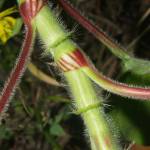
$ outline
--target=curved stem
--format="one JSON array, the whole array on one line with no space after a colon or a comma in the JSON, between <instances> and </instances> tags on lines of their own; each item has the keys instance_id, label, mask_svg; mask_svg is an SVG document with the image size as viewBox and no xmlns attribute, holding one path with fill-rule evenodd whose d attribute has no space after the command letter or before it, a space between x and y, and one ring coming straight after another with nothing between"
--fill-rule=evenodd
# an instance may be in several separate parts
<instances>
[{"instance_id":1,"label":"curved stem","mask_svg":"<svg viewBox=\"0 0 150 150\"><path fill-rule=\"evenodd\" d=\"M140 100L146 99L150 99L150 88L138 87L131 86L127 84L121 83L120 83L105 76L101 73L98 72L98 71L93 65L84 53L79 49L75 49L75 50L69 53L65 54L64 53L57 63L61 68L64 72L77 69L82 68L83 72L92 80L94 81L100 86L106 90L107 90L115 94L121 95L122 96L129 97L137 99L142 99Z\"/></svg>"},{"instance_id":2,"label":"curved stem","mask_svg":"<svg viewBox=\"0 0 150 150\"><path fill-rule=\"evenodd\" d=\"M148 88L132 86L122 83L118 82L107 77L102 74L97 72L97 71L94 70L89 67L85 67L83 70L86 75L99 85L99 86L112 93L117 94L121 96L127 97L135 99L148 100L150 100L150 88Z\"/></svg>"},{"instance_id":3,"label":"curved stem","mask_svg":"<svg viewBox=\"0 0 150 150\"><path fill-rule=\"evenodd\" d=\"M14 92L16 88L19 83L20 79L22 76L26 67L26 65L29 59L32 49L32 44L34 40L34 32L31 25L29 26L27 26L25 38L25 40L23 44L22 51L20 53L18 58L16 62L16 66L15 67L11 73L10 77L9 78L6 82L4 86L3 90L0 97L0 119L1 119L9 104L10 100L13 95Z\"/></svg>"},{"instance_id":4,"label":"curved stem","mask_svg":"<svg viewBox=\"0 0 150 150\"><path fill-rule=\"evenodd\" d=\"M32 50L32 44L35 38L35 28L32 24L32 20L46 3L47 0L41 1L43 0L18 0L19 8L20 12L26 26L26 30L25 41L24 41L22 50L16 62L16 65L11 74L8 80L5 84L2 92L0 98L0 120L1 120L9 104L10 100L13 95L13 93L19 83L20 79L24 72L29 58Z\"/></svg>"}]
</instances>

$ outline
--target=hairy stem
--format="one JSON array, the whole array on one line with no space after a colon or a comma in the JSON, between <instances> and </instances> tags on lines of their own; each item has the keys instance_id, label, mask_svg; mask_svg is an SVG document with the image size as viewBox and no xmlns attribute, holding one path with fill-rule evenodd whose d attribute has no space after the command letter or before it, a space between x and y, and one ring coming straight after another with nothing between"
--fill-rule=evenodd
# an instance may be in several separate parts
<instances>
[{"instance_id":1,"label":"hairy stem","mask_svg":"<svg viewBox=\"0 0 150 150\"><path fill-rule=\"evenodd\" d=\"M107 77L95 70L95 71L92 69L88 67L83 69L84 73L96 83L103 88L108 91L115 94L119 94L118 95L130 98L144 100L150 100L150 88L139 87L137 86L130 85L113 80Z\"/></svg>"},{"instance_id":2,"label":"hairy stem","mask_svg":"<svg viewBox=\"0 0 150 150\"><path fill-rule=\"evenodd\" d=\"M110 49L112 53L121 59L128 59L129 57L129 56L124 48L119 45L119 44L114 41L103 31L99 29L87 19L83 16L73 7L65 0L58 0L61 5L63 6L64 10L67 10L65 11L76 20L86 29L91 33L99 40Z\"/></svg>"},{"instance_id":3,"label":"hairy stem","mask_svg":"<svg viewBox=\"0 0 150 150\"><path fill-rule=\"evenodd\" d=\"M117 143L116 145L116 140L113 140L113 137L109 128L103 112L102 109L102 97L98 98L92 82L90 80L85 74L82 69L81 66L83 67L87 65L87 63L84 59L80 53L80 52L76 51L78 48L76 44L71 40L68 38L68 34L63 28L57 21L51 10L50 10L45 6L39 13L36 17L34 21L34 23L39 33L40 37L44 43L47 49L46 51L51 53L53 56L55 61L64 74L74 98L77 112L81 115L86 125L88 133L90 138L91 144L93 150L102 150L100 149L107 150L115 150L120 149L118 145ZM76 61L70 59L72 55L73 59L75 57ZM64 60L64 55L67 55L67 61L65 58ZM70 60L72 62L66 62ZM73 54L70 56L69 53Z\"/></svg>"},{"instance_id":4,"label":"hairy stem","mask_svg":"<svg viewBox=\"0 0 150 150\"><path fill-rule=\"evenodd\" d=\"M135 67L144 64L146 65L143 66L147 66L145 61L141 62L142 60L134 58L133 59L129 59L130 57L121 46L116 43L111 39L101 30L100 30L94 25L90 22L84 17L74 8L65 0L58 0L65 10L75 19L85 28L90 32L105 45L111 50L113 54L114 54L121 59L125 61L127 61L126 66L127 68L131 67L130 68L134 67L136 70L140 70ZM85 68L84 71L87 75L99 85L103 88L111 92L122 96L129 97L137 99L150 99L150 88L146 88L130 86L126 84L120 83L112 80L106 77L97 71L95 68L93 69L89 67L87 68ZM147 70L145 67L143 68L146 70Z\"/></svg>"},{"instance_id":5,"label":"hairy stem","mask_svg":"<svg viewBox=\"0 0 150 150\"><path fill-rule=\"evenodd\" d=\"M114 144L114 140L116 142L112 137L111 132L110 132L107 120L104 120L107 118L104 113L102 109L102 105L101 105L103 100L102 97L100 97L98 98L94 90L94 88L91 82L86 76L83 72L82 69L78 69L80 70L70 71L65 73L65 77L66 77L71 89L71 93L72 92L75 99L77 112L79 112L79 113L82 117L88 130L91 142L92 149L95 150L115 150L119 149L119 146L117 146ZM97 104L100 103L99 105Z\"/></svg>"},{"instance_id":6,"label":"hairy stem","mask_svg":"<svg viewBox=\"0 0 150 150\"><path fill-rule=\"evenodd\" d=\"M146 100L150 99L150 88L137 87L126 85L128 84L120 83L105 76L101 73L99 73L97 69L92 65L90 61L86 56L80 49L76 49L76 50L67 54L63 54L62 58L60 59L58 63L60 67L61 67L64 72L80 68L81 67L83 67L83 71L89 78L95 82L100 86L106 90L110 91L111 92L122 96L129 97L137 99L142 99L140 100L146 99Z\"/></svg>"},{"instance_id":7,"label":"hairy stem","mask_svg":"<svg viewBox=\"0 0 150 150\"><path fill-rule=\"evenodd\" d=\"M32 23L32 21L37 14L45 4L45 1L33 0L18 0L19 8L20 13L26 26L26 31L25 40L23 44L22 50L16 62L16 65L10 76L10 77L6 83L5 84L2 92L0 98L0 118L1 120L3 116L5 111L9 104L9 102L16 88L19 83L21 77L26 68L26 65L32 51L32 45L35 38L35 28Z\"/></svg>"},{"instance_id":8,"label":"hairy stem","mask_svg":"<svg viewBox=\"0 0 150 150\"><path fill-rule=\"evenodd\" d=\"M122 66L123 66L124 71L130 71L138 75L148 75L150 72L150 61L144 60L137 58L134 57L129 55L125 49L120 45L109 37L103 30L96 27L96 26L83 16L73 7L65 0L58 0L59 2L63 7L65 11L77 21L86 29L92 34L100 41L106 46L107 46L110 51L116 56L122 60L123 64Z\"/></svg>"},{"instance_id":9,"label":"hairy stem","mask_svg":"<svg viewBox=\"0 0 150 150\"><path fill-rule=\"evenodd\" d=\"M23 44L22 51L21 51L17 61L16 60L16 65L11 74L8 80L5 84L2 92L0 98L0 118L1 120L9 104L10 100L13 95L14 92L16 88L19 83L20 79L22 76L26 67L28 61L31 53L32 51L32 46L34 39L34 31L31 26L28 26L26 30L25 40Z\"/></svg>"}]
</instances>

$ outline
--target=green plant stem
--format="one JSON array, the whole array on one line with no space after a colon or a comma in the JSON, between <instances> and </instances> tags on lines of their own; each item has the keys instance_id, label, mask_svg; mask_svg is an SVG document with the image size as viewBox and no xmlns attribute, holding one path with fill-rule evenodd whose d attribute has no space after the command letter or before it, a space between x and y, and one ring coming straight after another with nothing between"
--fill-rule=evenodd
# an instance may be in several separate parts
<instances>
[{"instance_id":1,"label":"green plant stem","mask_svg":"<svg viewBox=\"0 0 150 150\"><path fill-rule=\"evenodd\" d=\"M77 111L82 110L81 115L85 123L85 125L89 134L92 148L94 150L117 150L118 148L113 142L111 133L108 126L108 122L104 119L106 117L105 116L102 109L102 97L98 98L93 86L89 78L83 73L82 69L77 70L65 73L65 76L68 82L72 92L75 100L76 106ZM94 106L92 109L92 105L94 104L98 104L100 101L101 103L99 107L98 106L98 105L94 108ZM89 109L84 109L87 108Z\"/></svg>"},{"instance_id":2,"label":"green plant stem","mask_svg":"<svg viewBox=\"0 0 150 150\"><path fill-rule=\"evenodd\" d=\"M101 111L102 107L98 107L98 106L94 108L91 106L94 104L98 104L99 100L93 86L93 84L90 80L84 73L81 68L76 70L65 72L64 75L65 76L70 88L72 94L73 94L77 111L84 110L82 113L82 117L86 125L89 136L91 141L92 149L95 150L115 150L119 149L117 144L112 139L112 135L110 129L108 128L108 124L105 118L104 114L102 110ZM35 19L34 23L36 26L40 36L46 47L47 48L46 53L51 53L53 56L56 63L62 56L64 54L74 51L77 47L77 45L72 41L68 38L68 34L58 22L56 18L48 7L44 6L42 9L37 15ZM100 98L101 100L101 104L102 102L102 98Z\"/></svg>"}]
</instances>

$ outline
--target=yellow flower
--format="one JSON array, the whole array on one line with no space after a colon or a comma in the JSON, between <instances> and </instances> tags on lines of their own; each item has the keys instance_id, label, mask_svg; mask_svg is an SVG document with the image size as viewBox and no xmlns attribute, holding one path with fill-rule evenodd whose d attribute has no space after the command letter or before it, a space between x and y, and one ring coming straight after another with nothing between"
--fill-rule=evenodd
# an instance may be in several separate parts
<instances>
[{"instance_id":1,"label":"yellow flower","mask_svg":"<svg viewBox=\"0 0 150 150\"><path fill-rule=\"evenodd\" d=\"M8 16L9 15L15 12L17 12L17 11L16 7L11 7L13 8L10 8L0 13L0 39L3 44L5 44L9 38L10 38L14 27L16 22L16 19L12 17Z\"/></svg>"}]
</instances>

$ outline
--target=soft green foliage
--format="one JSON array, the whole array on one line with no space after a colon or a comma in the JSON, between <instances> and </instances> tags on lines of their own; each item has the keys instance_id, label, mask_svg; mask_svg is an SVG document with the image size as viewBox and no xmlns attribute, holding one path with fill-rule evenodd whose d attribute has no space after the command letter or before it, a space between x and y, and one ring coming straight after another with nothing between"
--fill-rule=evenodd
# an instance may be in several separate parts
<instances>
[{"instance_id":1,"label":"soft green foliage","mask_svg":"<svg viewBox=\"0 0 150 150\"><path fill-rule=\"evenodd\" d=\"M12 37L16 35L18 35L21 30L21 28L23 24L22 19L21 18L17 18L16 21L14 28L12 32L11 38Z\"/></svg>"},{"instance_id":2,"label":"soft green foliage","mask_svg":"<svg viewBox=\"0 0 150 150\"><path fill-rule=\"evenodd\" d=\"M132 58L128 59L124 61L123 60L124 68L123 67L124 71L129 71L134 73L138 75L144 76L145 75L149 75L150 73L150 61L146 60L144 60L136 58Z\"/></svg>"},{"instance_id":3,"label":"soft green foliage","mask_svg":"<svg viewBox=\"0 0 150 150\"><path fill-rule=\"evenodd\" d=\"M65 132L64 130L61 126L60 123L63 119L64 115L63 113L59 114L53 119L55 120L50 120L51 124L50 130L49 128L50 134L51 134L55 136L59 136L57 137L62 136L66 133Z\"/></svg>"},{"instance_id":4,"label":"soft green foliage","mask_svg":"<svg viewBox=\"0 0 150 150\"><path fill-rule=\"evenodd\" d=\"M0 10L2 8L5 0L1 0L0 3Z\"/></svg>"},{"instance_id":5,"label":"soft green foliage","mask_svg":"<svg viewBox=\"0 0 150 150\"><path fill-rule=\"evenodd\" d=\"M5 127L7 126L1 125L0 128L0 140L9 140L12 136L13 134L10 128Z\"/></svg>"},{"instance_id":6,"label":"soft green foliage","mask_svg":"<svg viewBox=\"0 0 150 150\"><path fill-rule=\"evenodd\" d=\"M118 109L116 113L116 111L113 112L112 110L111 114L115 120L115 121L118 126L118 127L122 134L122 136L126 137L126 139L130 140L134 139L134 143L135 142L139 144L143 144L144 140L142 136L142 134L136 126L133 126L131 119L130 121L129 118L123 113L124 112Z\"/></svg>"}]
</instances>

